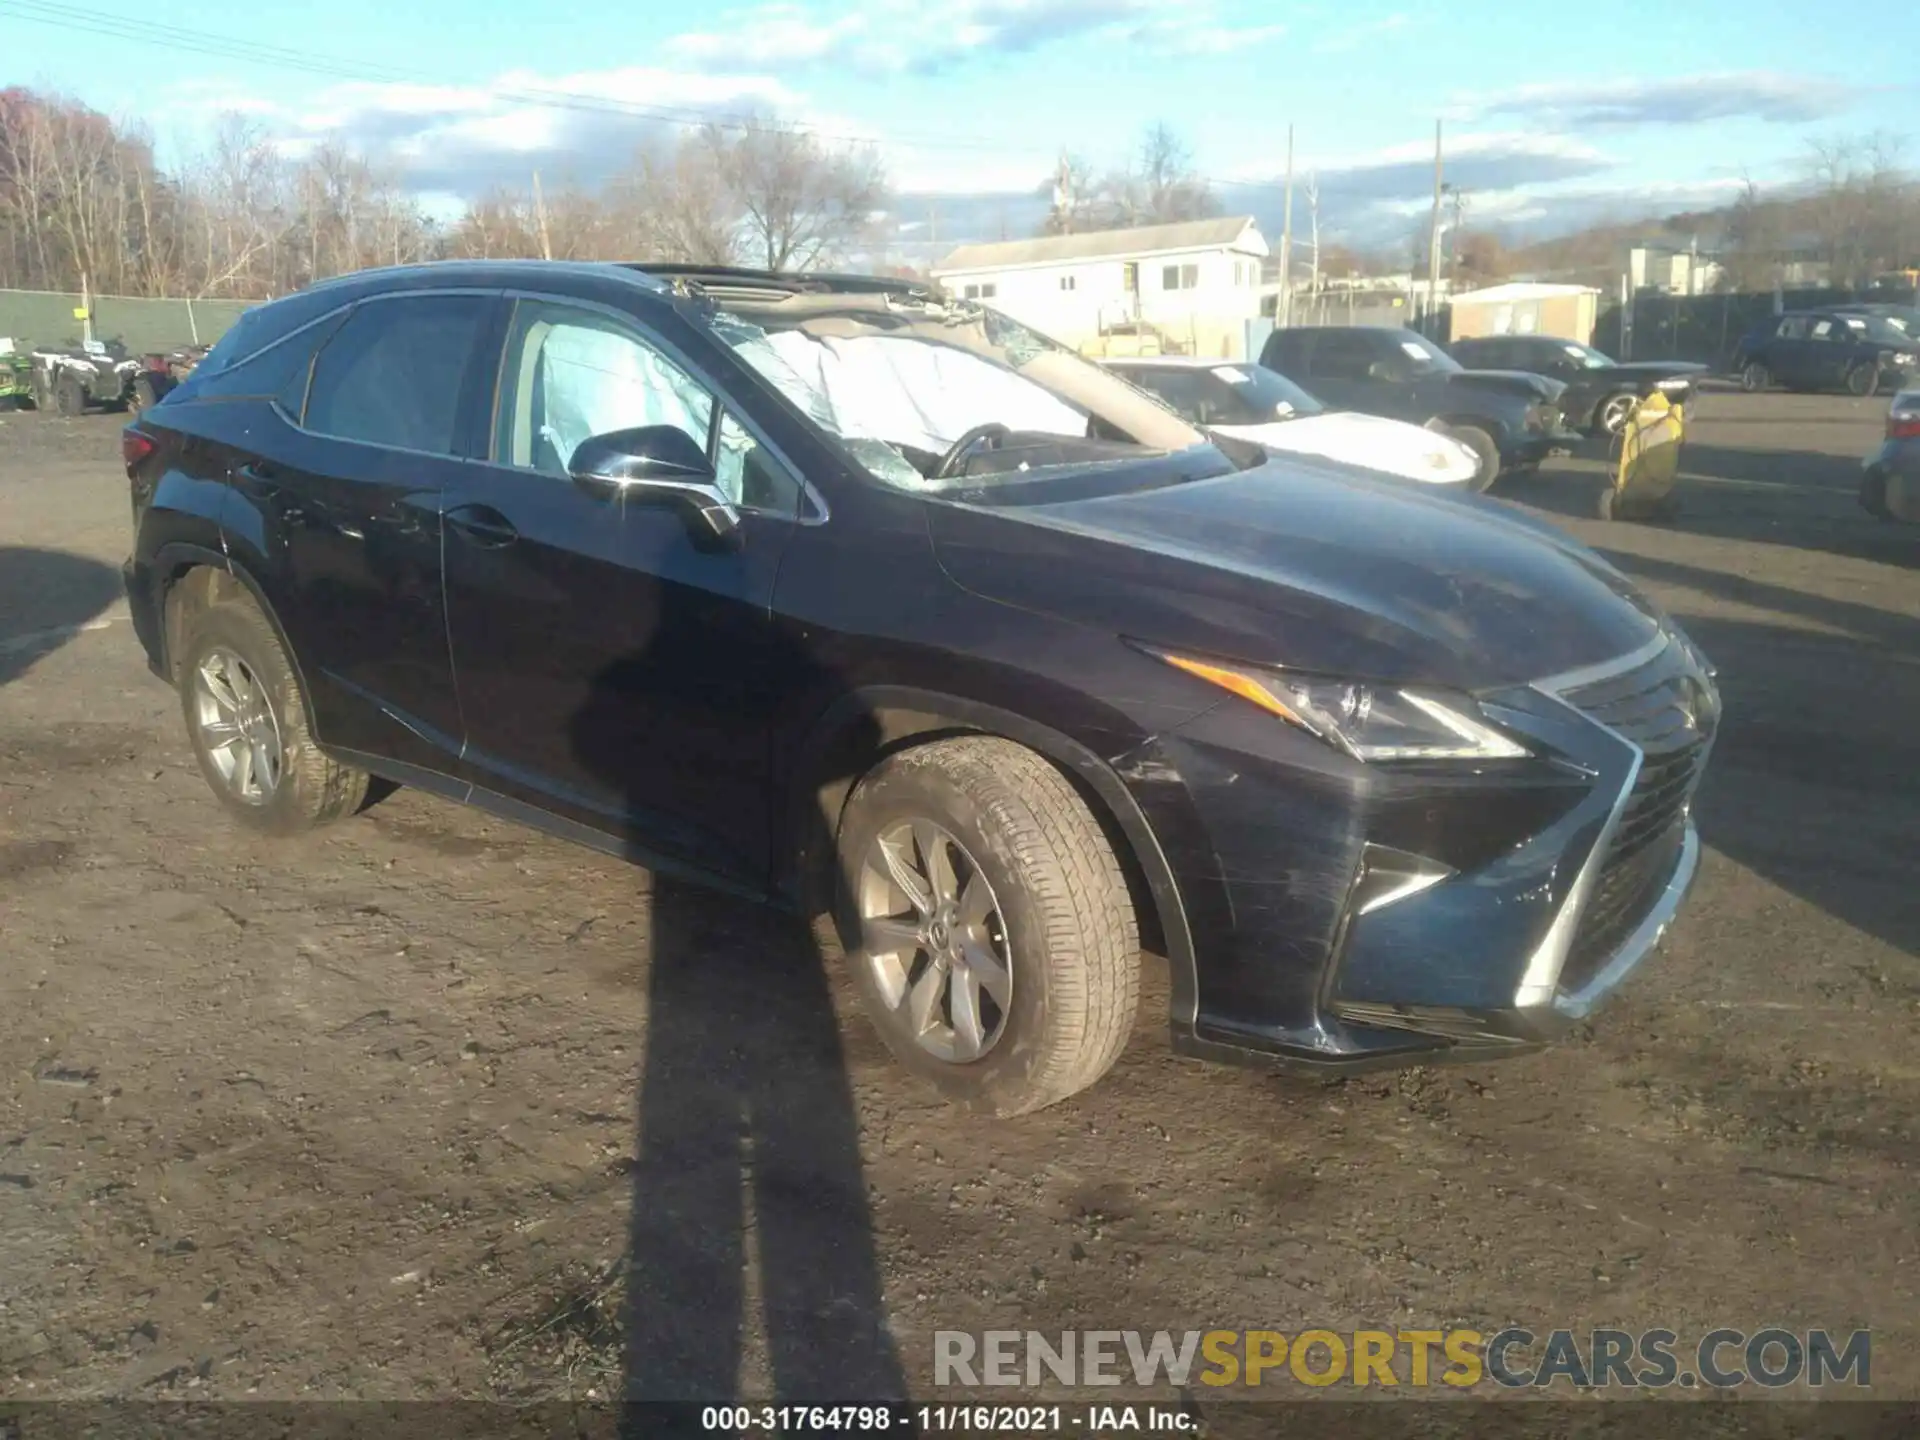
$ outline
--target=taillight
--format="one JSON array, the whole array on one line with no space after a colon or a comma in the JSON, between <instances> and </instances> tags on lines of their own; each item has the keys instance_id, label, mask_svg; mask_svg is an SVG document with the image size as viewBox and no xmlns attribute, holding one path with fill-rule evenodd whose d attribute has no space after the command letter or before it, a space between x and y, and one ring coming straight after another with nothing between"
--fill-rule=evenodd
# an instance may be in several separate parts
<instances>
[{"instance_id":1,"label":"taillight","mask_svg":"<svg viewBox=\"0 0 1920 1440\"><path fill-rule=\"evenodd\" d=\"M1920 411L1889 416L1886 427L1886 438L1893 439L1920 438Z\"/></svg>"},{"instance_id":2,"label":"taillight","mask_svg":"<svg viewBox=\"0 0 1920 1440\"><path fill-rule=\"evenodd\" d=\"M124 464L130 474L143 462L156 452L157 444L150 436L131 426L122 430L121 449Z\"/></svg>"}]
</instances>

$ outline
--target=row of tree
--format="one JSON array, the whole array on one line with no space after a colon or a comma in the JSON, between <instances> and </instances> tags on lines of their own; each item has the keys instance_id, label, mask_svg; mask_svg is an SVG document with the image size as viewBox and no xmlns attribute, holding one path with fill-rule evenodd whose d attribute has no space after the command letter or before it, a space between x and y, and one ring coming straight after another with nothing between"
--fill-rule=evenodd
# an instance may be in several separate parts
<instances>
[{"instance_id":1,"label":"row of tree","mask_svg":"<svg viewBox=\"0 0 1920 1440\"><path fill-rule=\"evenodd\" d=\"M524 189L486 194L453 224L436 224L396 173L331 142L294 160L237 117L222 123L205 153L173 171L158 165L150 136L68 99L16 88L0 91L0 288L78 290L84 280L96 294L268 297L350 269L437 257L536 256L581 259L653 259L802 269L864 246L889 197L885 170L868 147L838 147L760 116L727 126L674 132L641 153L613 181L592 191L565 182L547 194L533 176Z\"/></svg>"}]
</instances>

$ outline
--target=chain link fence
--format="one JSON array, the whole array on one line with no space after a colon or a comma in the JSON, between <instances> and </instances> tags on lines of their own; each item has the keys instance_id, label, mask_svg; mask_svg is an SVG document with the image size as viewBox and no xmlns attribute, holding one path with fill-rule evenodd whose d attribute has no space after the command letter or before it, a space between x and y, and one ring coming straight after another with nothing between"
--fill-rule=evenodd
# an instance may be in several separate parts
<instances>
[{"instance_id":1,"label":"chain link fence","mask_svg":"<svg viewBox=\"0 0 1920 1440\"><path fill-rule=\"evenodd\" d=\"M103 342L121 341L131 353L161 352L194 344L212 344L255 302L238 300L198 300L108 296L92 296L93 338ZM0 340L10 340L17 354L40 348L66 348L80 344L83 322L73 313L84 304L79 293L0 290Z\"/></svg>"}]
</instances>

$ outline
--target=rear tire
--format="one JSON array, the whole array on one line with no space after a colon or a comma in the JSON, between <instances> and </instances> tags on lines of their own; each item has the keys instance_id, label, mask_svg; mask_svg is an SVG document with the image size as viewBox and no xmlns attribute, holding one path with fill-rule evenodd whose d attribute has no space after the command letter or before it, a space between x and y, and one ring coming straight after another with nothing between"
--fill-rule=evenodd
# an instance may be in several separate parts
<instances>
[{"instance_id":1,"label":"rear tire","mask_svg":"<svg viewBox=\"0 0 1920 1440\"><path fill-rule=\"evenodd\" d=\"M304 696L277 632L250 595L205 604L181 598L172 603L192 605L174 632L182 637L174 671L189 739L205 779L229 814L253 830L277 836L295 836L357 811L368 793L368 774L335 762L316 747L309 731Z\"/></svg>"},{"instance_id":2,"label":"rear tire","mask_svg":"<svg viewBox=\"0 0 1920 1440\"><path fill-rule=\"evenodd\" d=\"M1741 388L1748 393L1759 393L1769 388L1772 383L1772 378L1769 370L1763 363L1753 362L1746 365L1741 372Z\"/></svg>"},{"instance_id":3,"label":"rear tire","mask_svg":"<svg viewBox=\"0 0 1920 1440\"><path fill-rule=\"evenodd\" d=\"M1491 488L1501 473L1502 463L1498 447L1491 434L1480 427L1469 425L1449 425L1443 428L1445 433L1474 452L1478 460L1478 467L1469 484L1474 491L1483 493Z\"/></svg>"},{"instance_id":4,"label":"rear tire","mask_svg":"<svg viewBox=\"0 0 1920 1440\"><path fill-rule=\"evenodd\" d=\"M1596 515L1599 520L1611 522L1615 519L1617 492L1609 485L1599 493L1596 503Z\"/></svg>"},{"instance_id":5,"label":"rear tire","mask_svg":"<svg viewBox=\"0 0 1920 1440\"><path fill-rule=\"evenodd\" d=\"M868 773L849 798L837 842L842 883L836 905L849 967L867 1013L895 1058L958 1104L1008 1117L1044 1108L1089 1087L1113 1066L1130 1035L1138 1000L1140 940L1125 878L1098 820L1066 777L1038 754L1005 739L980 736L935 742L898 753Z\"/></svg>"},{"instance_id":6,"label":"rear tire","mask_svg":"<svg viewBox=\"0 0 1920 1440\"><path fill-rule=\"evenodd\" d=\"M1884 522L1892 522L1895 518L1887 506L1888 474L1882 469L1875 467L1864 472L1858 499L1861 505L1869 514Z\"/></svg>"}]
</instances>

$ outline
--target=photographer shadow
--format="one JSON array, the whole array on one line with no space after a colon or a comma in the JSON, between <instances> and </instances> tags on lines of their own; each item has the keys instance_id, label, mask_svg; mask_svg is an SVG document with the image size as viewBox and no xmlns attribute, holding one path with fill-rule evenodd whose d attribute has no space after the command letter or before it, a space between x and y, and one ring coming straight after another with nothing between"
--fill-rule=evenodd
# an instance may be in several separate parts
<instances>
[{"instance_id":1,"label":"photographer shadow","mask_svg":"<svg viewBox=\"0 0 1920 1440\"><path fill-rule=\"evenodd\" d=\"M887 1320L855 1107L827 971L834 946L813 916L832 912L841 884L827 806L811 804L791 823L771 804L772 853L799 851L793 906L761 904L653 869L650 904L647 1027L639 1089L623 1323L626 1402L868 1404L906 1398L906 1382ZM599 780L632 773L631 748L653 743L656 730L641 697L666 666L688 674L690 645L714 645L710 596L693 596L669 581L649 645L599 674L574 725L574 752ZM733 738L756 695L805 696L811 714L843 697L836 681L789 640L765 651L766 620L752 616L762 633L751 663L694 667L712 679L688 705L696 721L679 729L680 795L694 797L744 763ZM669 1435L677 1419L642 1409L627 1412L622 1435ZM704 622L676 624L675 599L705 609ZM639 818L657 797L628 793L628 815ZM637 850L646 834L635 818L628 839Z\"/></svg>"}]
</instances>

